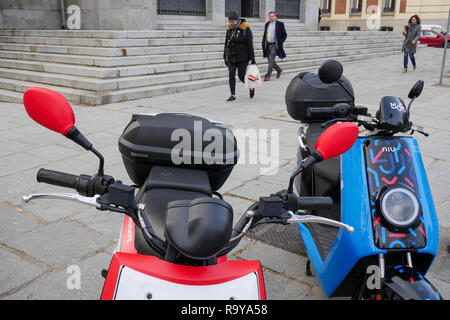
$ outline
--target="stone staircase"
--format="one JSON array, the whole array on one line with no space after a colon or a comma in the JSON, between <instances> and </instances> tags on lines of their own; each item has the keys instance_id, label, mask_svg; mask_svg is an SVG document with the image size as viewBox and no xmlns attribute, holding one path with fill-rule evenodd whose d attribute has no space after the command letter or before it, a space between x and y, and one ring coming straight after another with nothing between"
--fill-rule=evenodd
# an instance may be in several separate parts
<instances>
[{"instance_id":1,"label":"stone staircase","mask_svg":"<svg viewBox=\"0 0 450 320\"><path fill-rule=\"evenodd\" d=\"M143 31L85 31L41 30L0 30L0 101L21 103L23 94L26 89L33 86L42 86L58 91L73 103L92 106L125 101L220 85L228 83L227 71L222 59L225 33L224 28L212 27L209 21L200 20L195 22L180 20L179 23L158 23L159 30ZM284 74L315 70L327 58L337 58L343 62L366 59L374 57L400 53L402 36L389 32L307 32L300 23L286 22L288 37L284 47L288 57L281 62ZM254 44L257 64L262 75L267 67L267 60L262 58L261 43L264 22L250 21L254 34Z\"/></svg>"}]
</instances>

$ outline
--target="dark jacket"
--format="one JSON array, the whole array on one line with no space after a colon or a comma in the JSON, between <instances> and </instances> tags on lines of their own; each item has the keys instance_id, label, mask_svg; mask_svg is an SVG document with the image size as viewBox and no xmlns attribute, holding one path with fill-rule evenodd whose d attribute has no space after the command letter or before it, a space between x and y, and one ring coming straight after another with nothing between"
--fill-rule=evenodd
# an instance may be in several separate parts
<instances>
[{"instance_id":1,"label":"dark jacket","mask_svg":"<svg viewBox=\"0 0 450 320\"><path fill-rule=\"evenodd\" d=\"M276 34L277 41L278 55L281 59L286 57L286 54L283 48L283 44L287 37L287 35L285 27L283 22L276 20L275 30ZM265 25L262 43L263 57L267 57L266 51L267 43L266 36L268 27L270 22L267 22Z\"/></svg>"},{"instance_id":2,"label":"dark jacket","mask_svg":"<svg viewBox=\"0 0 450 320\"><path fill-rule=\"evenodd\" d=\"M227 25L227 29L224 47L224 52L223 57L226 62L233 62L231 63L253 61L255 58L254 54L253 41L253 37L252 32L250 28L250 24L243 19L240 19L240 25L235 29L233 29L230 24Z\"/></svg>"}]
</instances>

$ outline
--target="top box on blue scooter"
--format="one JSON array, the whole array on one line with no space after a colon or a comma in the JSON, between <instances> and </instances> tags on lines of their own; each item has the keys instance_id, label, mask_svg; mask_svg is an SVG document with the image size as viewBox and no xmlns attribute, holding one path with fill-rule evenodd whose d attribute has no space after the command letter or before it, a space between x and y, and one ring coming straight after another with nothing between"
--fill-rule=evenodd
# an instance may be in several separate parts
<instances>
[{"instance_id":1,"label":"top box on blue scooter","mask_svg":"<svg viewBox=\"0 0 450 320\"><path fill-rule=\"evenodd\" d=\"M285 100L288 113L294 120L298 120L306 123L317 122L321 122L328 119L312 118L308 117L307 112L307 108L322 107L331 107L339 103L344 103L351 104L353 100L338 83L324 84L316 73L308 72L298 74L292 79L286 91ZM341 80L343 85L353 94L353 88L349 80L342 75Z\"/></svg>"}]
</instances>

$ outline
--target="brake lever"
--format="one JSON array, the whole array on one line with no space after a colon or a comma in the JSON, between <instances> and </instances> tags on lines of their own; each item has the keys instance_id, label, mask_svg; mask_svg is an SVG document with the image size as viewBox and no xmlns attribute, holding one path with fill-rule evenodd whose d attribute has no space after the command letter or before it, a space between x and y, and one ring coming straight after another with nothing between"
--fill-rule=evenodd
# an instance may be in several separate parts
<instances>
[{"instance_id":1,"label":"brake lever","mask_svg":"<svg viewBox=\"0 0 450 320\"><path fill-rule=\"evenodd\" d=\"M79 202L85 204L92 205L90 206L100 207L100 205L97 201L99 195L96 195L92 197L88 197L82 196L78 194L64 193L40 193L38 194L31 194L27 196L22 196L22 200L27 203L35 199L48 199L69 200Z\"/></svg>"},{"instance_id":2,"label":"brake lever","mask_svg":"<svg viewBox=\"0 0 450 320\"><path fill-rule=\"evenodd\" d=\"M426 137L430 136L429 135L429 133L425 132L423 127L418 126L414 125L411 125L411 134L410 132L411 136L414 132L416 132L420 133Z\"/></svg>"},{"instance_id":3,"label":"brake lever","mask_svg":"<svg viewBox=\"0 0 450 320\"><path fill-rule=\"evenodd\" d=\"M322 217L310 215L296 215L289 211L289 213L291 217L287 219L287 223L316 223L329 225L340 228L345 229L347 232L352 233L354 232L354 228L351 226L338 221Z\"/></svg>"}]
</instances>

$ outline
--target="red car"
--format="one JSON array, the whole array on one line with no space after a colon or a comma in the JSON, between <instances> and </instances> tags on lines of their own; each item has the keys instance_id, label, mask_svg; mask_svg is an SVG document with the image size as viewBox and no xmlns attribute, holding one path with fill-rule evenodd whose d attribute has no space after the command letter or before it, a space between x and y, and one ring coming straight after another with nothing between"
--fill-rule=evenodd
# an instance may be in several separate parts
<instances>
[{"instance_id":1,"label":"red car","mask_svg":"<svg viewBox=\"0 0 450 320\"><path fill-rule=\"evenodd\" d=\"M439 47L441 48L445 46L445 35L443 35L439 33L432 30L422 30L421 35L418 41L422 44L426 44L430 47ZM448 37L450 41L450 36L448 36Z\"/></svg>"}]
</instances>

